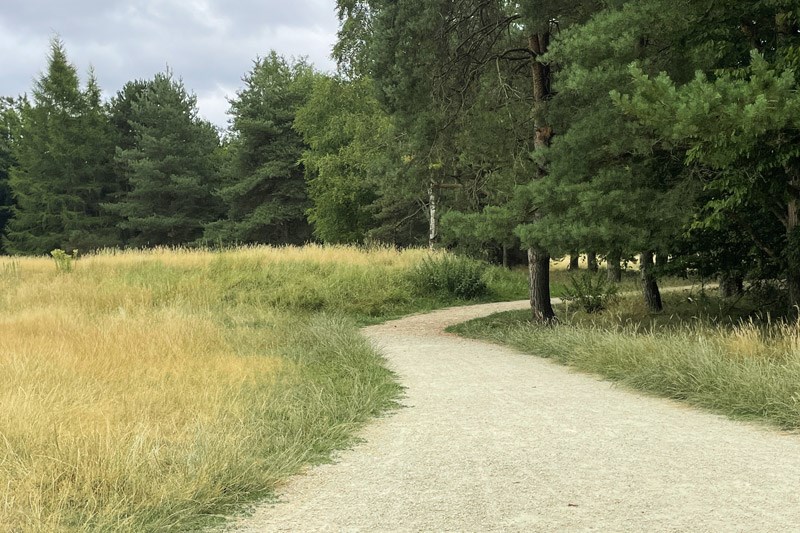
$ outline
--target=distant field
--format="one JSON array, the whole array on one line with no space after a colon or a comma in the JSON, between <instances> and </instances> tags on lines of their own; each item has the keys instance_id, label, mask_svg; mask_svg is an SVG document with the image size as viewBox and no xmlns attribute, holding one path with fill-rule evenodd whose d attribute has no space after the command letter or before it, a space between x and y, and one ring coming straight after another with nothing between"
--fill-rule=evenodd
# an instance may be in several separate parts
<instances>
[{"instance_id":1,"label":"distant field","mask_svg":"<svg viewBox=\"0 0 800 533\"><path fill-rule=\"evenodd\" d=\"M439 295L417 294L407 273L427 255L427 251L310 246L303 248L248 248L222 252L157 250L150 252L113 252L77 259L72 272L60 274L51 258L0 258L0 499L0 530L47 531L78 530L146 531L200 527L238 509L238 504L269 494L270 489L306 463L323 460L331 450L345 445L362 422L390 407L401 391L379 356L358 334L356 325L458 302ZM494 297L524 297L524 275L493 269L487 272Z\"/></svg>"}]
</instances>

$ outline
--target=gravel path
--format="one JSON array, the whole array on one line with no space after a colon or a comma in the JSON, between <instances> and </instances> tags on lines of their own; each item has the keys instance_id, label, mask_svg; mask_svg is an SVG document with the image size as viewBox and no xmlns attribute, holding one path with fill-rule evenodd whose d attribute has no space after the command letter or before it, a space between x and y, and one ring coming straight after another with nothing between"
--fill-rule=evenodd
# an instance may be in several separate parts
<instances>
[{"instance_id":1,"label":"gravel path","mask_svg":"<svg viewBox=\"0 0 800 533\"><path fill-rule=\"evenodd\" d=\"M523 302L457 308L412 317L365 329L365 333L382 349L407 390L404 409L371 423L363 433L364 443L340 454L335 464L318 466L293 479L279 495L281 503L259 507L253 516L233 524L234 531L606 531L800 531L800 436L729 420L666 400L638 395L539 358L519 354L510 349L443 334L443 327L494 312L524 307Z\"/></svg>"}]
</instances>

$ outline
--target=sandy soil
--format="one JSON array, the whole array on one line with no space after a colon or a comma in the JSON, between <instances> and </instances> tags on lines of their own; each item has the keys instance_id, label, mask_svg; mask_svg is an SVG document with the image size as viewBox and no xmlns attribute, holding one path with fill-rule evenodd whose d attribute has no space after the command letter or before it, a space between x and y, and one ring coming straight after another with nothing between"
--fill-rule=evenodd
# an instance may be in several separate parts
<instances>
[{"instance_id":1,"label":"sandy soil","mask_svg":"<svg viewBox=\"0 0 800 533\"><path fill-rule=\"evenodd\" d=\"M715 531L800 531L800 435L732 421L666 400L645 397L535 357L519 354L509 349L443 334L443 327L487 314L528 305L523 302L457 308L414 316L363 330L381 348L407 390L403 408L370 424L362 434L364 442L338 456L335 463L314 468L290 481L279 496L281 503L260 505L251 517L232 522L231 531Z\"/></svg>"}]
</instances>

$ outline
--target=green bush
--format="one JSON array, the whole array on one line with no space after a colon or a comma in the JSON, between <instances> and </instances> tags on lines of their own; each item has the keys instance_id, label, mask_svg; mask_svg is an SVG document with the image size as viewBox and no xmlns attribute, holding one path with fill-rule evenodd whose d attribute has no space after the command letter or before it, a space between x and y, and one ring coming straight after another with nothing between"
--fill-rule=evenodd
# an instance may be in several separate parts
<instances>
[{"instance_id":1,"label":"green bush","mask_svg":"<svg viewBox=\"0 0 800 533\"><path fill-rule=\"evenodd\" d=\"M447 295L463 299L472 299L484 296L487 292L487 286L482 277L485 270L485 265L478 261L450 254L436 254L425 258L411 271L410 278L415 288L421 292L429 292Z\"/></svg>"},{"instance_id":2,"label":"green bush","mask_svg":"<svg viewBox=\"0 0 800 533\"><path fill-rule=\"evenodd\" d=\"M565 295L561 298L566 302L576 302L588 313L596 313L605 309L617 296L617 289L616 285L608 281L604 275L600 274L594 274L590 272L585 272L579 276L571 276L569 285L564 289Z\"/></svg>"},{"instance_id":3,"label":"green bush","mask_svg":"<svg viewBox=\"0 0 800 533\"><path fill-rule=\"evenodd\" d=\"M54 261L58 272L61 273L68 273L72 271L73 267L73 260L78 258L78 250L73 251L72 256L63 250L59 249L55 249L50 252L50 254Z\"/></svg>"}]
</instances>

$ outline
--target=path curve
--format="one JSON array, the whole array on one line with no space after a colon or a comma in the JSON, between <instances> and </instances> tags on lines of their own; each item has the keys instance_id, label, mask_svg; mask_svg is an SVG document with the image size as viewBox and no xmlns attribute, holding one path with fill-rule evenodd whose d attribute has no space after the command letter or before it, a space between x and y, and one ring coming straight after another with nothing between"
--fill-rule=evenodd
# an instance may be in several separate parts
<instances>
[{"instance_id":1,"label":"path curve","mask_svg":"<svg viewBox=\"0 0 800 533\"><path fill-rule=\"evenodd\" d=\"M446 326L495 312L526 307L527 301L448 309L367 328L363 332L380 348L408 390L403 409L371 423L362 433L365 442L339 455L334 463L313 468L290 481L278 497L282 503L262 505L252 516L234 523L232 530L244 532L289 531L786 531L800 530L800 436L729 420L666 400L642 396L536 357L523 355L509 349L442 333Z\"/></svg>"}]
</instances>

